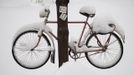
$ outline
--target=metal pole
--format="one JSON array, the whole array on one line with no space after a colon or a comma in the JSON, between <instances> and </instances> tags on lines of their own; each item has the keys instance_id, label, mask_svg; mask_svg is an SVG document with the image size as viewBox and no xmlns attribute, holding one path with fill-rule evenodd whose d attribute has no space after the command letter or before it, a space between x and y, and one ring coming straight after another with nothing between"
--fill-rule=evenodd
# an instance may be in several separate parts
<instances>
[{"instance_id":1,"label":"metal pole","mask_svg":"<svg viewBox=\"0 0 134 75\"><path fill-rule=\"evenodd\" d=\"M56 0L57 10L57 14L58 28L58 32L57 30L58 34L58 53L59 63L59 67L63 65L62 64L68 61L68 34L69 36L68 27L68 6L69 0Z\"/></svg>"}]
</instances>

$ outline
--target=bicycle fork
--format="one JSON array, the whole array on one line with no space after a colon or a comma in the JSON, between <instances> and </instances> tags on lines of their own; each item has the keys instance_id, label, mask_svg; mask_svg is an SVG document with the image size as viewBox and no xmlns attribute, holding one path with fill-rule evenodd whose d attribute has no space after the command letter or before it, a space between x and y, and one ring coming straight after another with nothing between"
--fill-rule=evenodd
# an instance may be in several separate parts
<instances>
[{"instance_id":1,"label":"bicycle fork","mask_svg":"<svg viewBox=\"0 0 134 75\"><path fill-rule=\"evenodd\" d=\"M43 30L41 28L38 32L38 40L36 44L35 45L31 50L32 51L39 45L43 32ZM52 50L54 51L50 51L52 52L51 55L51 62L54 63L55 63L55 50Z\"/></svg>"},{"instance_id":2,"label":"bicycle fork","mask_svg":"<svg viewBox=\"0 0 134 75\"><path fill-rule=\"evenodd\" d=\"M31 50L32 51L38 46L42 36L42 32L41 28L38 32L38 40L36 44L35 45Z\"/></svg>"},{"instance_id":3,"label":"bicycle fork","mask_svg":"<svg viewBox=\"0 0 134 75\"><path fill-rule=\"evenodd\" d=\"M38 34L38 42L36 44L31 50L32 51L38 46L41 39L43 33L43 29L42 29L46 23L47 20L45 19L39 30L37 36Z\"/></svg>"}]
</instances>

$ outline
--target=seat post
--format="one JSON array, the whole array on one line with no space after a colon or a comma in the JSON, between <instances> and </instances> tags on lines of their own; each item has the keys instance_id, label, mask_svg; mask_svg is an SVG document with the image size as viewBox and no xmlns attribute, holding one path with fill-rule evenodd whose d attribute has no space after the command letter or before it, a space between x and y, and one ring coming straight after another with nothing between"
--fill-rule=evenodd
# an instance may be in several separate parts
<instances>
[{"instance_id":1,"label":"seat post","mask_svg":"<svg viewBox=\"0 0 134 75\"><path fill-rule=\"evenodd\" d=\"M87 16L85 23L86 25L89 18L90 17L88 17Z\"/></svg>"}]
</instances>

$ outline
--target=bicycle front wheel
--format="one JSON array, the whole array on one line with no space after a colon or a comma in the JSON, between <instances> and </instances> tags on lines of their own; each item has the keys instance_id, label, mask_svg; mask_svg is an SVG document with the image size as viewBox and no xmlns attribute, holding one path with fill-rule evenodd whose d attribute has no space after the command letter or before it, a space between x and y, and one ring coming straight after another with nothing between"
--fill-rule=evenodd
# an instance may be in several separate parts
<instances>
[{"instance_id":1,"label":"bicycle front wheel","mask_svg":"<svg viewBox=\"0 0 134 75\"><path fill-rule=\"evenodd\" d=\"M45 35L42 35L41 39L38 46L34 49L36 50L31 50L34 45L35 47L35 45L37 42L39 38L38 36L38 32L33 30L29 30L31 31L26 31L22 33L19 35L18 36L13 43L12 50L12 54L16 62L21 66L28 69L35 69L40 67L44 65L48 60L50 56L50 51L48 50L44 50L47 48L50 46L51 46L51 45L48 39Z\"/></svg>"},{"instance_id":2,"label":"bicycle front wheel","mask_svg":"<svg viewBox=\"0 0 134 75\"><path fill-rule=\"evenodd\" d=\"M91 46L98 47L100 46L96 38L94 37L97 36L103 46L105 45L106 41L110 35L111 34L110 41L109 41L105 51L101 51L87 52L85 54L88 61L94 66L98 68L105 69L110 68L116 65L120 60L123 54L123 46L121 41L119 37L114 33L110 33L110 34L94 34L89 37L86 43L86 44L89 48Z\"/></svg>"}]
</instances>

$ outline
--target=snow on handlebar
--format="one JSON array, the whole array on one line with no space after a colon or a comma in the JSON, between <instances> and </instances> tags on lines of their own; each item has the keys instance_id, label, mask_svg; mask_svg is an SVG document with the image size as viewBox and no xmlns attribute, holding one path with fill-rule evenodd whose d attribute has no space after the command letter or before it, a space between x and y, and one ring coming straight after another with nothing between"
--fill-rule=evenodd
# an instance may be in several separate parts
<instances>
[{"instance_id":1,"label":"snow on handlebar","mask_svg":"<svg viewBox=\"0 0 134 75\"><path fill-rule=\"evenodd\" d=\"M41 18L48 18L49 14L50 14L50 10L48 8L44 8L46 9L41 10L39 14Z\"/></svg>"}]
</instances>

